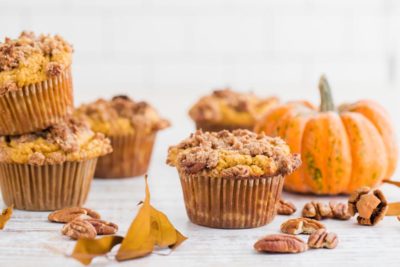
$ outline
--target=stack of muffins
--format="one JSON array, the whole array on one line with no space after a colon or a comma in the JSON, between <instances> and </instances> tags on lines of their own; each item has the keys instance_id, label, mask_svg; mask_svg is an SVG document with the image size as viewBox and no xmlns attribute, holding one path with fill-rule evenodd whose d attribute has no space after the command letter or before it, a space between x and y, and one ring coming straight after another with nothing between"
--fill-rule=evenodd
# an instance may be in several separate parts
<instances>
[{"instance_id":1,"label":"stack of muffins","mask_svg":"<svg viewBox=\"0 0 400 267\"><path fill-rule=\"evenodd\" d=\"M94 133L86 123L71 118L73 110L73 91L71 71L72 55L73 49L62 37L46 35L36 36L32 33L23 32L18 38L13 40L7 38L0 45L0 185L5 203L18 209L29 210L52 210L70 206L80 206L86 201L98 157L112 152L109 140L102 134Z\"/></svg>"}]
</instances>

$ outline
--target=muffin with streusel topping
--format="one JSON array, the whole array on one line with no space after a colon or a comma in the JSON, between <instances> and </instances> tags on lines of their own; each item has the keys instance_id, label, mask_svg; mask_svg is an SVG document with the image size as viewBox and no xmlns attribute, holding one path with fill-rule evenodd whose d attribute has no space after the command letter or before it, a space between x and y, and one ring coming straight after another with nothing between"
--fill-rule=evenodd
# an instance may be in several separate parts
<instances>
[{"instance_id":1,"label":"muffin with streusel topping","mask_svg":"<svg viewBox=\"0 0 400 267\"><path fill-rule=\"evenodd\" d=\"M190 110L189 113L190 117L195 121L197 129L201 129L205 131L213 131L241 129L247 129L252 130L256 121L272 107L280 101L275 97L261 98L251 93L242 93L233 91L229 89L224 89L222 90L216 90L210 95L202 97Z\"/></svg>"},{"instance_id":2,"label":"muffin with streusel topping","mask_svg":"<svg viewBox=\"0 0 400 267\"><path fill-rule=\"evenodd\" d=\"M147 172L157 132L169 126L169 122L161 117L152 106L145 102L137 102L131 99L127 96L115 96L109 101L101 99L89 104L85 104L79 107L75 112L75 116L85 119L89 122L93 131L105 134L111 141L113 148L113 152L106 156L100 158L96 170L95 176L99 178L122 178L138 176Z\"/></svg>"},{"instance_id":3,"label":"muffin with streusel topping","mask_svg":"<svg viewBox=\"0 0 400 267\"><path fill-rule=\"evenodd\" d=\"M14 136L0 136L0 185L5 203L18 209L29 210L53 210L71 206L81 206L86 200L95 169L97 158L112 152L110 140L100 133L93 132L87 123L73 119L68 119L45 130L29 134Z\"/></svg>"},{"instance_id":4,"label":"muffin with streusel topping","mask_svg":"<svg viewBox=\"0 0 400 267\"><path fill-rule=\"evenodd\" d=\"M256 134L248 130L241 129L230 132L226 130L218 132L204 132L199 130L177 145L169 148L167 163L177 168L180 177L187 213L190 220L196 224L218 228L251 228L265 225L273 219L276 213L276 205L280 198L284 177L299 167L301 161L299 155L290 153L290 149L284 141L279 138L268 137L263 134Z\"/></svg>"},{"instance_id":5,"label":"muffin with streusel topping","mask_svg":"<svg viewBox=\"0 0 400 267\"><path fill-rule=\"evenodd\" d=\"M43 35L37 36L32 33L22 32L17 39L6 38L4 42L0 43L0 135L17 135L42 130L54 124L62 121L68 116L72 114L73 108L72 81L71 73L72 49L71 45L58 35Z\"/></svg>"}]
</instances>

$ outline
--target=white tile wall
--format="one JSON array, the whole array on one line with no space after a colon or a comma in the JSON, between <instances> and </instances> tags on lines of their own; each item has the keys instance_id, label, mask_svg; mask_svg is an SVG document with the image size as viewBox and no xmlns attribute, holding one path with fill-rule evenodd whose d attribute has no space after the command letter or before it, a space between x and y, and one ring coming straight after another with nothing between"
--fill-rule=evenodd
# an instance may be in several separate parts
<instances>
[{"instance_id":1,"label":"white tile wall","mask_svg":"<svg viewBox=\"0 0 400 267\"><path fill-rule=\"evenodd\" d=\"M287 98L299 97L317 99L314 88L320 73L325 72L335 86L338 99L369 97L394 99L399 96L400 76L400 1L391 0L164 0L0 0L0 37L15 36L23 29L61 34L75 45L74 73L77 103L97 96L113 94L114 90L127 90L139 95L167 90L172 93L199 95L214 87L230 85L242 90L250 89L268 94L277 94Z\"/></svg>"}]
</instances>

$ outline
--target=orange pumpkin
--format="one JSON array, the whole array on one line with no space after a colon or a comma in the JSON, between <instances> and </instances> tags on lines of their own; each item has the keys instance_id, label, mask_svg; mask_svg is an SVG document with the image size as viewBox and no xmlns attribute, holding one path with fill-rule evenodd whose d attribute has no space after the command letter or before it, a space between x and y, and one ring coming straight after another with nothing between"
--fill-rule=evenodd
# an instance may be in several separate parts
<instances>
[{"instance_id":1,"label":"orange pumpkin","mask_svg":"<svg viewBox=\"0 0 400 267\"><path fill-rule=\"evenodd\" d=\"M321 96L321 105L319 110L307 102L292 102L278 106L270 110L255 126L255 132L264 132L268 135L282 137L288 144L294 152L301 153L302 161L302 166L285 180L284 188L289 191L303 193L326 194L332 195L344 193L348 194L362 186L368 186L373 187L381 183L383 179L389 179L394 173L398 158L398 149L393 127L384 108L372 100L362 100L352 104L344 105L335 108L329 86L325 77L322 76L319 83L319 88Z\"/></svg>"}]
</instances>

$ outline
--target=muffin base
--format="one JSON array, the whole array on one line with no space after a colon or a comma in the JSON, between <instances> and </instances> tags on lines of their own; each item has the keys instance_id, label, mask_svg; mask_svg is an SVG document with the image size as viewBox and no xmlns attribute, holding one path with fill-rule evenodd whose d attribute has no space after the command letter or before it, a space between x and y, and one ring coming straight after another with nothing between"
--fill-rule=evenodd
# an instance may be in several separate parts
<instances>
[{"instance_id":1,"label":"muffin base","mask_svg":"<svg viewBox=\"0 0 400 267\"><path fill-rule=\"evenodd\" d=\"M38 131L45 129L50 126L63 120L67 116L71 114L73 109L73 93L71 69L70 66L59 75L38 83L27 85L16 91L8 92L0 97L0 135L15 135Z\"/></svg>"},{"instance_id":2,"label":"muffin base","mask_svg":"<svg viewBox=\"0 0 400 267\"><path fill-rule=\"evenodd\" d=\"M180 172L180 177L187 214L189 218L193 223L204 226L215 228L233 229L252 228L259 227L265 225L273 220L277 212L277 207L281 194L284 180L284 176L264 177L236 178L213 178L197 174L192 175Z\"/></svg>"},{"instance_id":3,"label":"muffin base","mask_svg":"<svg viewBox=\"0 0 400 267\"><path fill-rule=\"evenodd\" d=\"M253 130L253 126L243 125L232 125L216 124L205 122L196 122L196 129L201 129L204 131L212 132L216 132L224 130L232 131L238 129L244 129Z\"/></svg>"},{"instance_id":4,"label":"muffin base","mask_svg":"<svg viewBox=\"0 0 400 267\"><path fill-rule=\"evenodd\" d=\"M90 187L96 164L97 158L76 162L65 162L61 164L37 166L26 164L14 164L0 163L0 185L4 201L7 206L13 205L17 209L24 210L41 211L61 209L65 207L74 206L80 206L85 203Z\"/></svg>"},{"instance_id":5,"label":"muffin base","mask_svg":"<svg viewBox=\"0 0 400 267\"><path fill-rule=\"evenodd\" d=\"M149 134L138 132L139 133L116 136L108 136L111 141L111 144L113 148L113 152L105 156L99 158L95 173L95 178L126 178L138 176L145 174L147 172L149 165L155 140L156 133L149 133Z\"/></svg>"}]
</instances>

